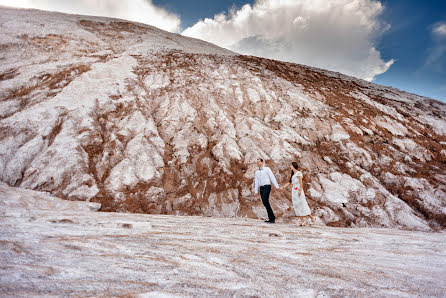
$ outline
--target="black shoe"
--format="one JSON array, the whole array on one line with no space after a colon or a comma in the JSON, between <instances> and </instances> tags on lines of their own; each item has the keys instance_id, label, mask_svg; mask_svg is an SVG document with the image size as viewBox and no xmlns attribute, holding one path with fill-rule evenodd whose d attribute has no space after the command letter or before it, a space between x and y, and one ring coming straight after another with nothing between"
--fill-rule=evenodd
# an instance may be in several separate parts
<instances>
[{"instance_id":1,"label":"black shoe","mask_svg":"<svg viewBox=\"0 0 446 298\"><path fill-rule=\"evenodd\" d=\"M263 222L268 223L275 223L275 220L266 220Z\"/></svg>"}]
</instances>

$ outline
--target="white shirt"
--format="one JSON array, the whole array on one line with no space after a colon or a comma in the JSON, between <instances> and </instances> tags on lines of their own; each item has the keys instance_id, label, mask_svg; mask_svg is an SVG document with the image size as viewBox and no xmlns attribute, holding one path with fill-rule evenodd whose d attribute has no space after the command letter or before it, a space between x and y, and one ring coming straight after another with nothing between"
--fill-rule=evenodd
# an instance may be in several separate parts
<instances>
[{"instance_id":1,"label":"white shirt","mask_svg":"<svg viewBox=\"0 0 446 298\"><path fill-rule=\"evenodd\" d=\"M265 166L263 166L263 167L255 172L255 193L258 193L260 186L269 185L273 184L278 190L279 186L270 168Z\"/></svg>"}]
</instances>

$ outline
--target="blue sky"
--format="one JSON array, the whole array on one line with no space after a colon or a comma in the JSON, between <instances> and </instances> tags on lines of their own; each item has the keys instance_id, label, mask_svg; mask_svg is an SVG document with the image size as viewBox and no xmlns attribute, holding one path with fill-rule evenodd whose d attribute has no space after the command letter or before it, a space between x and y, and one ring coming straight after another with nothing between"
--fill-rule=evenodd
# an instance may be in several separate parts
<instances>
[{"instance_id":1,"label":"blue sky","mask_svg":"<svg viewBox=\"0 0 446 298\"><path fill-rule=\"evenodd\" d=\"M378 48L384 58L391 57L397 60L386 72L377 76L374 81L380 84L393 86L403 90L438 99L446 103L446 36L438 37L433 32L434 26L439 23L446 23L446 1L434 0L421 1L415 0L388 0L383 2L385 9L382 18L391 24L391 28L380 38Z\"/></svg>"},{"instance_id":2,"label":"blue sky","mask_svg":"<svg viewBox=\"0 0 446 298\"><path fill-rule=\"evenodd\" d=\"M440 0L244 0L75 0L0 0L0 5L34 8L72 13L113 17L145 23L169 31L205 40L240 53L293 62L340 72L380 84L390 86L446 102L446 0Z\"/></svg>"}]
</instances>

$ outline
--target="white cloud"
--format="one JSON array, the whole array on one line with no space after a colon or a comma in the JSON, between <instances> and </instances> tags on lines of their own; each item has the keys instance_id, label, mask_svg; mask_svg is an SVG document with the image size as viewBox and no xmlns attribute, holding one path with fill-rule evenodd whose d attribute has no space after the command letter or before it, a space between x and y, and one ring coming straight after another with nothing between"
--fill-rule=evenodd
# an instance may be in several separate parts
<instances>
[{"instance_id":1,"label":"white cloud","mask_svg":"<svg viewBox=\"0 0 446 298\"><path fill-rule=\"evenodd\" d=\"M0 5L25 8L32 8L76 14L92 15L118 18L147 24L172 32L179 32L180 28L180 20L178 16L154 5L151 0L0 0Z\"/></svg>"},{"instance_id":2,"label":"white cloud","mask_svg":"<svg viewBox=\"0 0 446 298\"><path fill-rule=\"evenodd\" d=\"M239 10L230 10L229 15L221 14L215 15L213 19L207 18L186 29L182 35L203 39L240 53L294 62L337 71L371 81L377 75L385 72L395 60L384 61L376 47L376 39L389 27L378 19L384 8L379 1L370 0L257 0L254 5L245 5Z\"/></svg>"},{"instance_id":3,"label":"white cloud","mask_svg":"<svg viewBox=\"0 0 446 298\"><path fill-rule=\"evenodd\" d=\"M445 73L446 59L446 23L442 22L432 24L433 42L432 46L427 49L428 54L424 64L420 69L424 71L429 71L438 73L443 74Z\"/></svg>"},{"instance_id":4,"label":"white cloud","mask_svg":"<svg viewBox=\"0 0 446 298\"><path fill-rule=\"evenodd\" d=\"M428 54L429 53L426 59L422 69L431 71L439 73L445 73L446 59L446 45L444 44L439 44L429 49L428 50Z\"/></svg>"},{"instance_id":5,"label":"white cloud","mask_svg":"<svg viewBox=\"0 0 446 298\"><path fill-rule=\"evenodd\" d=\"M433 33L441 36L446 36L446 24L444 23L440 24L437 24L433 29Z\"/></svg>"}]
</instances>

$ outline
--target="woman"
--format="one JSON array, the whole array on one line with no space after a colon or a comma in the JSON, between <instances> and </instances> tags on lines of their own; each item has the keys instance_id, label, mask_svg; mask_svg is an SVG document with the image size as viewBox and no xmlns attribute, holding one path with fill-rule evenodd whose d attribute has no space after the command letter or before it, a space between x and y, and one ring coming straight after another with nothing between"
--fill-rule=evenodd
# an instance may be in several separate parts
<instances>
[{"instance_id":1,"label":"woman","mask_svg":"<svg viewBox=\"0 0 446 298\"><path fill-rule=\"evenodd\" d=\"M284 188L291 184L292 186L292 200L294 211L295 209L296 216L300 218L300 222L299 226L305 226L306 223L305 220L306 217L310 217L313 223L315 219L311 214L311 212L307 202L305 196L303 189L302 173L298 170L299 166L297 162L293 162L290 166L291 171L291 175L288 183L287 183L281 187Z\"/></svg>"}]
</instances>

